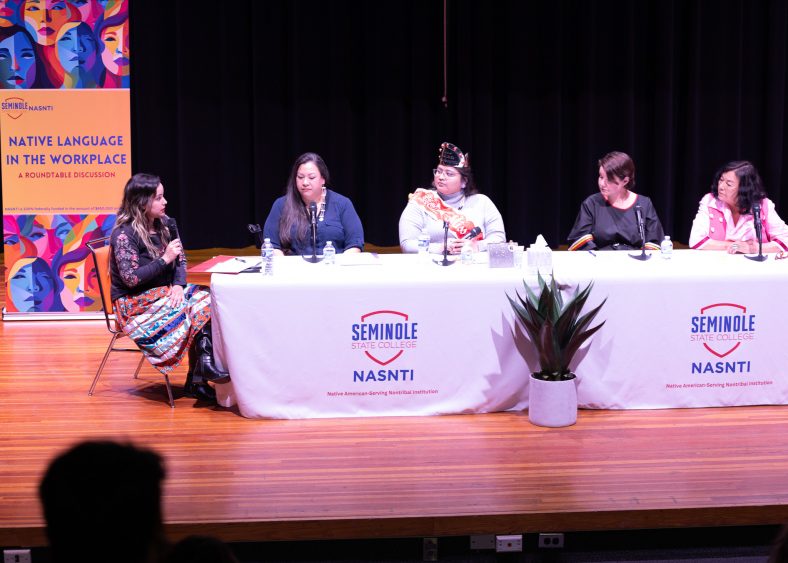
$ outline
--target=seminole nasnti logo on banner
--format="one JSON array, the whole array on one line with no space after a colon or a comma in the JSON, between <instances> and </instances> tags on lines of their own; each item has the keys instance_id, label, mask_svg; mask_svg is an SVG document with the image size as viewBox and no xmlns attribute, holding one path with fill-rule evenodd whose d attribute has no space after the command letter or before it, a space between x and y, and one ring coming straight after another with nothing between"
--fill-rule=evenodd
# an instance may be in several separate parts
<instances>
[{"instance_id":1,"label":"seminole nasnti logo on banner","mask_svg":"<svg viewBox=\"0 0 788 563\"><path fill-rule=\"evenodd\" d=\"M27 108L27 104L25 100L19 97L11 97L3 99L0 103L0 110L10 118L15 120L19 118Z\"/></svg>"},{"instance_id":2,"label":"seminole nasnti logo on banner","mask_svg":"<svg viewBox=\"0 0 788 563\"><path fill-rule=\"evenodd\" d=\"M16 120L22 116L25 112L53 112L56 107L52 104L30 104L24 99L20 97L9 97L0 101L0 110L11 119Z\"/></svg>"}]
</instances>

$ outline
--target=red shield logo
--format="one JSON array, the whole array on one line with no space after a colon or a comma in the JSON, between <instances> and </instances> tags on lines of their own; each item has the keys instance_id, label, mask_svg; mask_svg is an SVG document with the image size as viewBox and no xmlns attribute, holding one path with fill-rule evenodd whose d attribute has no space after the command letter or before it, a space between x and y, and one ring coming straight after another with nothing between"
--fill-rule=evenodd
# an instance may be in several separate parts
<instances>
[{"instance_id":1,"label":"red shield logo","mask_svg":"<svg viewBox=\"0 0 788 563\"><path fill-rule=\"evenodd\" d=\"M5 112L10 118L15 120L19 118L22 114L24 110L9 110ZM24 103L23 99L19 97L11 97L3 100L4 102L15 103Z\"/></svg>"},{"instance_id":2,"label":"red shield logo","mask_svg":"<svg viewBox=\"0 0 788 563\"><path fill-rule=\"evenodd\" d=\"M735 316L745 314L747 310L745 306L729 303L720 303L703 307L700 311L701 315L716 316ZM733 343L729 341L715 341L711 342L704 342L703 345L709 352L718 357L722 358L734 352L741 344L740 340Z\"/></svg>"},{"instance_id":3,"label":"red shield logo","mask_svg":"<svg viewBox=\"0 0 788 563\"><path fill-rule=\"evenodd\" d=\"M409 318L407 314L395 311L386 310L382 310L365 314L361 316L362 323L401 323ZM365 350L365 355L375 362L382 366L388 365L402 355L404 350L397 348L377 348L373 351ZM396 342L398 341L382 340L377 344L391 342Z\"/></svg>"}]
</instances>

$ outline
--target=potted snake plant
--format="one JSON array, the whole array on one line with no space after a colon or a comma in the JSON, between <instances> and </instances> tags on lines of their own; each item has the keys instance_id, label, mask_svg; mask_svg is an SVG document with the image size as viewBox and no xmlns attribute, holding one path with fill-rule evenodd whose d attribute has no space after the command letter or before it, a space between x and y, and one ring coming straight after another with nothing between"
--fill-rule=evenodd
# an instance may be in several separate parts
<instances>
[{"instance_id":1,"label":"potted snake plant","mask_svg":"<svg viewBox=\"0 0 788 563\"><path fill-rule=\"evenodd\" d=\"M553 277L549 284L539 274L539 293L534 292L524 281L525 297L516 292L516 300L506 294L517 318L524 329L538 358L540 371L531 374L529 382L529 421L536 425L552 427L567 426L574 424L577 418L577 400L576 377L569 367L576 353L585 342L604 325L604 321L593 327L589 327L607 299L583 315L582 312L592 290L593 282L589 283L582 291L579 287L572 296L565 301Z\"/></svg>"}]
</instances>

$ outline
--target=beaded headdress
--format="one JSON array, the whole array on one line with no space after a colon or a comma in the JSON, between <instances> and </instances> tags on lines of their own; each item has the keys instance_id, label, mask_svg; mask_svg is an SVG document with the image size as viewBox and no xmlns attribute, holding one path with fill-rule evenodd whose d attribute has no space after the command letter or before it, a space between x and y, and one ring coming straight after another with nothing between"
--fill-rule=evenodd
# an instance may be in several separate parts
<instances>
[{"instance_id":1,"label":"beaded headdress","mask_svg":"<svg viewBox=\"0 0 788 563\"><path fill-rule=\"evenodd\" d=\"M458 168L469 167L469 155L464 153L455 145L451 143L445 142L441 144L439 151L439 165L450 166Z\"/></svg>"}]
</instances>

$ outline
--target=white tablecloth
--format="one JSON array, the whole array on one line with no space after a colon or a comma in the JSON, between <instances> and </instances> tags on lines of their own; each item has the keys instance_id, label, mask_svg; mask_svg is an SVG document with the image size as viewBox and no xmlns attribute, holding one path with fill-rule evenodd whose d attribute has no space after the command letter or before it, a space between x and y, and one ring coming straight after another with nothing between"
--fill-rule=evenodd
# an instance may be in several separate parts
<instances>
[{"instance_id":1,"label":"white tablecloth","mask_svg":"<svg viewBox=\"0 0 788 563\"><path fill-rule=\"evenodd\" d=\"M415 255L381 256L378 265L334 266L307 263L297 257L277 258L273 277L259 274L213 275L212 284L214 341L218 361L229 369L233 382L217 387L222 405L237 403L243 416L280 418L477 413L526 408L528 374L539 369L516 325L506 294L522 291L523 278L534 288L537 279L523 270L489 268L486 264L439 266L420 263ZM657 254L647 262L632 260L624 253L553 253L555 280L569 291L594 279L590 307L608 298L598 318L607 323L581 351L572 367L578 376L578 397L581 408L658 408L787 403L788 395L788 348L781 341L787 309L780 291L788 281L788 260L754 263L741 256L687 250L674 252L674 259L664 260Z\"/></svg>"}]
</instances>

